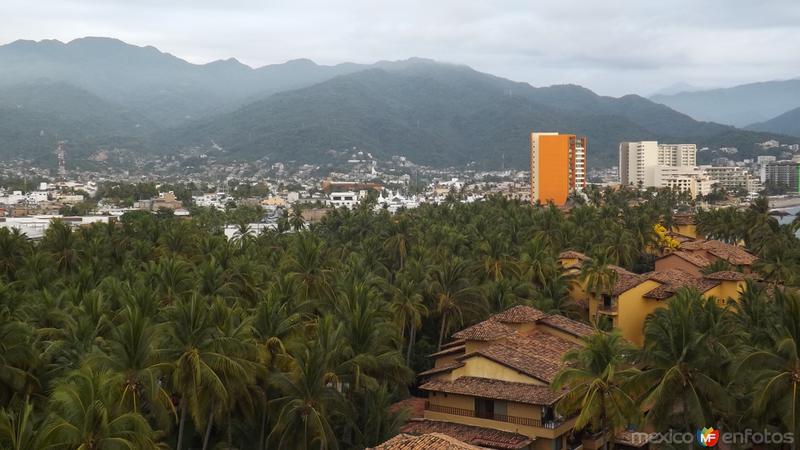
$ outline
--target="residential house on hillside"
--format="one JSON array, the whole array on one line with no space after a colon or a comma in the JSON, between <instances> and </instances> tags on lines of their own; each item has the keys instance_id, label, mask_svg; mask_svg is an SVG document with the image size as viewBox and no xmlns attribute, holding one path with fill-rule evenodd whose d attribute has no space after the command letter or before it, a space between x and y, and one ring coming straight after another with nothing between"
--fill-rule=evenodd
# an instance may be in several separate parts
<instances>
[{"instance_id":1,"label":"residential house on hillside","mask_svg":"<svg viewBox=\"0 0 800 450\"><path fill-rule=\"evenodd\" d=\"M730 300L738 300L746 282L747 275L737 272L727 271L714 273L707 275L694 274L679 268L672 268L640 274L636 274L616 266L608 266L617 273L614 286L607 292L596 295L588 293L583 283L577 277L569 294L574 301L585 301L588 305L588 315L591 321L597 323L605 316L611 323L613 327L619 329L623 337L632 343L641 346L644 338L643 333L646 317L657 309L666 306L666 301L673 296L682 288L695 289L707 298L714 297L722 304ZM558 257L563 269L578 276L582 262L587 261L588 257L577 252L571 251L563 253Z\"/></svg>"}]
</instances>

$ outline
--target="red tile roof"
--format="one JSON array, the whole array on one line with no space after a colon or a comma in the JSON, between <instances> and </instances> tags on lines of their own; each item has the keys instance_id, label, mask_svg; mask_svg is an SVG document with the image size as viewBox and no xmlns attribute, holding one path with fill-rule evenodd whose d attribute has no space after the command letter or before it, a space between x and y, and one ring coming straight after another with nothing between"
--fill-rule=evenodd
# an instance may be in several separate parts
<instances>
[{"instance_id":1,"label":"red tile roof","mask_svg":"<svg viewBox=\"0 0 800 450\"><path fill-rule=\"evenodd\" d=\"M542 341L535 341L527 337L516 335L507 342L498 343L465 355L459 358L460 362L478 356L491 360L529 376L548 383L552 381L562 365L560 359L562 354L553 347L549 347Z\"/></svg>"},{"instance_id":2,"label":"red tile roof","mask_svg":"<svg viewBox=\"0 0 800 450\"><path fill-rule=\"evenodd\" d=\"M617 273L616 281L611 293L612 296L617 296L641 284L645 279L639 275L626 270L617 266L608 266Z\"/></svg>"},{"instance_id":3,"label":"red tile roof","mask_svg":"<svg viewBox=\"0 0 800 450\"><path fill-rule=\"evenodd\" d=\"M514 333L512 329L496 321L490 319L478 323L472 326L458 332L452 335L453 338L477 341L491 341L503 338Z\"/></svg>"},{"instance_id":4,"label":"red tile roof","mask_svg":"<svg viewBox=\"0 0 800 450\"><path fill-rule=\"evenodd\" d=\"M581 322L573 320L561 315L550 315L541 319L539 322L573 335L579 337L589 336L595 332L594 328Z\"/></svg>"},{"instance_id":5,"label":"red tile roof","mask_svg":"<svg viewBox=\"0 0 800 450\"><path fill-rule=\"evenodd\" d=\"M410 421L401 428L401 432L416 435L420 435L432 433L441 433L472 445L501 449L514 450L526 448L534 441L529 437L516 433L481 427L426 419L418 419Z\"/></svg>"},{"instance_id":6,"label":"red tile roof","mask_svg":"<svg viewBox=\"0 0 800 450\"><path fill-rule=\"evenodd\" d=\"M418 436L407 434L400 434L381 444L368 450L483 450L479 447L468 444L447 435L439 433L431 433Z\"/></svg>"},{"instance_id":7,"label":"red tile roof","mask_svg":"<svg viewBox=\"0 0 800 450\"><path fill-rule=\"evenodd\" d=\"M457 346L453 346L445 348L437 352L433 353L427 356L434 358L450 354L463 353L465 346L463 345L459 345Z\"/></svg>"},{"instance_id":8,"label":"red tile roof","mask_svg":"<svg viewBox=\"0 0 800 450\"><path fill-rule=\"evenodd\" d=\"M440 367L435 367L425 371L419 373L418 376L422 377L427 376L433 375L450 371L464 366L465 364L462 362L458 362Z\"/></svg>"},{"instance_id":9,"label":"red tile roof","mask_svg":"<svg viewBox=\"0 0 800 450\"><path fill-rule=\"evenodd\" d=\"M672 297L680 288L690 288L695 289L702 293L720 284L714 280L696 277L680 269L671 269L669 270L652 272L642 275L650 279L660 283L661 285L644 294L642 297L661 300Z\"/></svg>"},{"instance_id":10,"label":"red tile roof","mask_svg":"<svg viewBox=\"0 0 800 450\"><path fill-rule=\"evenodd\" d=\"M565 392L555 392L550 387L546 386L476 377L460 377L453 381L432 380L422 385L420 389L433 392L441 392L510 401L536 405L552 405L563 396Z\"/></svg>"},{"instance_id":11,"label":"red tile roof","mask_svg":"<svg viewBox=\"0 0 800 450\"><path fill-rule=\"evenodd\" d=\"M752 265L758 258L746 250L738 246L729 244L716 240L696 240L698 241L688 242L681 244L681 249L692 251L704 250L709 253L734 265Z\"/></svg>"},{"instance_id":12,"label":"red tile roof","mask_svg":"<svg viewBox=\"0 0 800 450\"><path fill-rule=\"evenodd\" d=\"M748 276L742 273L733 271L721 271L706 275L705 274L705 278L712 280L727 281L743 281L749 278Z\"/></svg>"},{"instance_id":13,"label":"red tile roof","mask_svg":"<svg viewBox=\"0 0 800 450\"><path fill-rule=\"evenodd\" d=\"M665 258L671 256L675 256L680 258L699 268L707 267L711 262L700 254L691 253L686 251L678 250L662 256L662 257L658 259Z\"/></svg>"},{"instance_id":14,"label":"red tile roof","mask_svg":"<svg viewBox=\"0 0 800 450\"><path fill-rule=\"evenodd\" d=\"M529 306L519 305L521 306L516 306L494 315L491 319L504 323L520 324L525 323L533 323L547 316L547 314L535 308Z\"/></svg>"}]
</instances>

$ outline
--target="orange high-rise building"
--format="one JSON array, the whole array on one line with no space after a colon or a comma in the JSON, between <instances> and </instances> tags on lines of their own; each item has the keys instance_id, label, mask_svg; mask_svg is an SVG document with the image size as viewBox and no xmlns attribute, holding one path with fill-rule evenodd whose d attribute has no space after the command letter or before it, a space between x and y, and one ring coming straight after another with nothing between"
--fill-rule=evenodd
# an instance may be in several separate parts
<instances>
[{"instance_id":1,"label":"orange high-rise building","mask_svg":"<svg viewBox=\"0 0 800 450\"><path fill-rule=\"evenodd\" d=\"M531 132L530 139L530 200L532 205L538 202L544 204L550 202L560 206L565 204L570 192L582 190L586 185L586 156L587 142L586 137L579 137L569 134Z\"/></svg>"}]
</instances>

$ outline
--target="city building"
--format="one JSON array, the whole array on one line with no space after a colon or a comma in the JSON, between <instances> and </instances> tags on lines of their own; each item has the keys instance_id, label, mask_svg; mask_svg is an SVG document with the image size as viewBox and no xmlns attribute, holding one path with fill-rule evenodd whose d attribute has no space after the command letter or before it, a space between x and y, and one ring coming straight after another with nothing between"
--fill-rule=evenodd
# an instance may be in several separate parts
<instances>
[{"instance_id":1,"label":"city building","mask_svg":"<svg viewBox=\"0 0 800 450\"><path fill-rule=\"evenodd\" d=\"M692 198L708 195L712 190L714 180L703 171L694 166L672 166L656 165L658 166L647 166L644 187L667 188L682 192L689 192Z\"/></svg>"},{"instance_id":2,"label":"city building","mask_svg":"<svg viewBox=\"0 0 800 450\"><path fill-rule=\"evenodd\" d=\"M646 185L646 176L647 168L656 166L677 167L692 167L696 165L696 156L697 150L695 144L660 144L656 141L640 141L636 142L621 142L619 148L619 171L620 181L622 185L649 187L655 187Z\"/></svg>"},{"instance_id":3,"label":"city building","mask_svg":"<svg viewBox=\"0 0 800 450\"><path fill-rule=\"evenodd\" d=\"M760 190L761 186L760 179L750 174L748 170L743 167L733 166L725 166L721 167L711 166L701 166L700 168L710 177L714 180L714 184L729 191L734 191L738 189L743 189L749 192L756 192Z\"/></svg>"},{"instance_id":4,"label":"city building","mask_svg":"<svg viewBox=\"0 0 800 450\"><path fill-rule=\"evenodd\" d=\"M532 132L530 136L530 204L551 202L557 205L564 205L570 193L583 190L586 185L586 163L587 141L586 137L580 137L570 134Z\"/></svg>"},{"instance_id":5,"label":"city building","mask_svg":"<svg viewBox=\"0 0 800 450\"><path fill-rule=\"evenodd\" d=\"M800 161L778 161L766 164L766 184L774 186L784 186L789 192L800 193Z\"/></svg>"}]
</instances>

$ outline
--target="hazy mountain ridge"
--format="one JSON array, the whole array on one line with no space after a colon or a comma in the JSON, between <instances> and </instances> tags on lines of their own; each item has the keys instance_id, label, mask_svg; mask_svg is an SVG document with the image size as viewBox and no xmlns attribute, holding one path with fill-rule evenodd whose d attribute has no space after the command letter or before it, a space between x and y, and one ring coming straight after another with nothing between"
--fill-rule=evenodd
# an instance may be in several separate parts
<instances>
[{"instance_id":1,"label":"hazy mountain ridge","mask_svg":"<svg viewBox=\"0 0 800 450\"><path fill-rule=\"evenodd\" d=\"M748 129L757 131L777 133L785 134L793 136L800 137L800 107L799 107L782 114L769 120L759 123L752 124L746 127Z\"/></svg>"},{"instance_id":2,"label":"hazy mountain ridge","mask_svg":"<svg viewBox=\"0 0 800 450\"><path fill-rule=\"evenodd\" d=\"M531 129L585 134L590 138L589 163L606 167L615 164L618 141L650 139L696 142L701 145L750 146L774 135L741 130L715 123L703 122L636 95L605 97L577 85L537 87L473 70L468 67L420 58L363 65L348 63L325 67L304 59L252 69L233 58L197 65L151 47L137 47L114 39L84 38L67 43L19 41L0 48L0 113L5 120L0 129L0 154L7 156L50 154L57 138L66 137L78 146L77 155L119 145L138 151L171 152L194 146L222 145L228 157L326 162L329 150L357 146L380 156L404 155L418 162L442 166L476 161L495 168L502 154L509 165L526 167L528 135Z\"/></svg>"},{"instance_id":3,"label":"hazy mountain ridge","mask_svg":"<svg viewBox=\"0 0 800 450\"><path fill-rule=\"evenodd\" d=\"M250 104L234 112L200 120L161 134L160 143L167 148L171 145L208 145L212 141L222 146L231 157L250 158L267 155L279 160L295 160L305 162L324 162L327 150L357 146L378 156L405 155L418 162L436 165L463 164L474 161L496 167L503 155L510 166L525 167L527 159L528 133L533 129L584 134L590 138L589 163L606 167L616 163L618 143L623 140L655 139L713 145L742 145L742 141L760 142L765 136L722 125L695 121L685 115L637 96L628 96L617 99L599 96L584 88L573 86L537 88L481 73L465 67L439 64L423 60L417 64L394 70L374 69L338 77L310 87L282 93Z\"/></svg>"},{"instance_id":4,"label":"hazy mountain ridge","mask_svg":"<svg viewBox=\"0 0 800 450\"><path fill-rule=\"evenodd\" d=\"M728 124L741 127L768 120L795 108L800 107L800 78L791 80L758 82L733 87L691 92L684 92L672 95L653 95L650 99L686 114L698 120L705 120Z\"/></svg>"}]
</instances>

